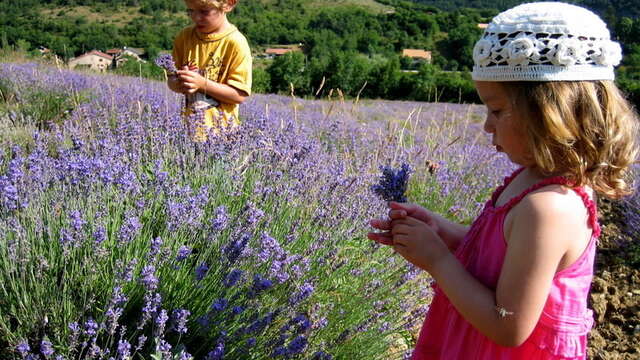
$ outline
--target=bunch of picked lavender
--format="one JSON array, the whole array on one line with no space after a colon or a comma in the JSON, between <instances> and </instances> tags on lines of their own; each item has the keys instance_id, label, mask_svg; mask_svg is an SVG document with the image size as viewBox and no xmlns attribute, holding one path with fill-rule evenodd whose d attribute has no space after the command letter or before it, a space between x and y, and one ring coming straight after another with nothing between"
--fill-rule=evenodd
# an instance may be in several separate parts
<instances>
[{"instance_id":1,"label":"bunch of picked lavender","mask_svg":"<svg viewBox=\"0 0 640 360\"><path fill-rule=\"evenodd\" d=\"M386 201L406 202L407 200L405 194L411 170L409 164L403 163L400 168L396 169L390 166L380 166L382 173L377 184L370 187L372 191Z\"/></svg>"},{"instance_id":2,"label":"bunch of picked lavender","mask_svg":"<svg viewBox=\"0 0 640 360\"><path fill-rule=\"evenodd\" d=\"M155 63L158 66L162 68L166 71L168 75L172 75L176 73L177 72L177 68L175 67L175 63L172 57L172 55L168 54L162 54L156 58Z\"/></svg>"}]
</instances>

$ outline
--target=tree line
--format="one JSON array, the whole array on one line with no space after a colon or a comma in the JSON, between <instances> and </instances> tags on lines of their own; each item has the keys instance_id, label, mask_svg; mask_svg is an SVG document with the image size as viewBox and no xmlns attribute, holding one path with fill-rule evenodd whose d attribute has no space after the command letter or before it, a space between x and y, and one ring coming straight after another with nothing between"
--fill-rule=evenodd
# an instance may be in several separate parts
<instances>
[{"instance_id":1,"label":"tree line","mask_svg":"<svg viewBox=\"0 0 640 360\"><path fill-rule=\"evenodd\" d=\"M271 62L257 60L254 74L256 91L290 93L292 84L298 96L321 96L331 89L339 89L347 96L443 101L477 101L468 72L472 66L472 47L482 32L477 25L488 21L500 10L492 8L473 9L465 8L441 10L437 1L377 0L393 11L381 11L353 5L332 5L312 8L306 0L275 0L271 1L241 1L230 15L230 20L245 34L256 54L260 54L267 46L278 44L302 44L302 53L290 53ZM38 46L45 46L66 59L76 56L85 51L125 46L145 48L150 61L161 51L171 49L174 35L189 23L183 1L153 0L21 0L0 2L0 45L33 49ZM619 83L633 95L640 93L639 67L640 63L640 22L633 17L613 17L609 24L615 37L624 43L625 61L619 72ZM432 52L432 64L415 62L398 55L406 48L426 49ZM89 21L86 16L74 15L69 6L88 6L98 15L102 14L102 20ZM104 21L123 11L136 9L134 17L123 23ZM119 71L139 74L143 67L131 66ZM158 72L149 68L144 72L157 77ZM473 2L458 1L464 6Z\"/></svg>"}]
</instances>

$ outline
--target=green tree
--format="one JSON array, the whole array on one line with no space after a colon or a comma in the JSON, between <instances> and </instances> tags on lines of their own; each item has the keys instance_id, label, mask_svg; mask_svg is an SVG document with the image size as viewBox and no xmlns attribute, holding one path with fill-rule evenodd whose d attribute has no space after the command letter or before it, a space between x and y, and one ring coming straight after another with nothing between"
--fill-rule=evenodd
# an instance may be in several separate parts
<instances>
[{"instance_id":1,"label":"green tree","mask_svg":"<svg viewBox=\"0 0 640 360\"><path fill-rule=\"evenodd\" d=\"M269 73L265 69L261 68L253 68L252 75L252 93L271 93L271 81Z\"/></svg>"},{"instance_id":2,"label":"green tree","mask_svg":"<svg viewBox=\"0 0 640 360\"><path fill-rule=\"evenodd\" d=\"M267 71L270 77L271 90L275 92L284 93L289 93L292 85L294 87L296 94L307 94L309 86L309 78L306 69L306 58L304 54L300 52L294 51L285 54L276 58L269 67Z\"/></svg>"}]
</instances>

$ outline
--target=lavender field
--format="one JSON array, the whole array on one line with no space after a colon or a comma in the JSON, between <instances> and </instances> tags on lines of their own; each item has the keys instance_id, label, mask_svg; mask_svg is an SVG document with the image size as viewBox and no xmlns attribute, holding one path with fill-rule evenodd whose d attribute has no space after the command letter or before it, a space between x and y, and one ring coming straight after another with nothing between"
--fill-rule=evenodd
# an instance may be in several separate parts
<instances>
[{"instance_id":1,"label":"lavender field","mask_svg":"<svg viewBox=\"0 0 640 360\"><path fill-rule=\"evenodd\" d=\"M88 75L32 64L0 63L0 359L401 359L407 356L430 299L429 279L389 250L366 239L369 219L385 215L385 203L370 190L380 176L380 166L407 163L413 168L407 198L460 221L470 222L491 191L513 168L503 157L496 156L481 128L485 110L479 105L443 104L330 99L312 101L273 95L254 95L241 108L242 128L199 143L192 142L180 114L181 99L163 84L134 78Z\"/></svg>"}]
</instances>

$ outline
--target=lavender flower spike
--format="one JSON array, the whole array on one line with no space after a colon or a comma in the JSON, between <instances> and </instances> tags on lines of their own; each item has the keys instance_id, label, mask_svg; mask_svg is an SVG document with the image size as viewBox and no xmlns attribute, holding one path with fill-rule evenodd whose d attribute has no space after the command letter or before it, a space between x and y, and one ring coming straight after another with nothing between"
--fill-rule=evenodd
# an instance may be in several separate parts
<instances>
[{"instance_id":1,"label":"lavender flower spike","mask_svg":"<svg viewBox=\"0 0 640 360\"><path fill-rule=\"evenodd\" d=\"M411 170L408 164L403 163L399 169L395 169L389 166L381 166L382 174L379 179L379 183L372 186L371 190L386 201L405 202L407 201L405 194Z\"/></svg>"},{"instance_id":2,"label":"lavender flower spike","mask_svg":"<svg viewBox=\"0 0 640 360\"><path fill-rule=\"evenodd\" d=\"M171 54L163 54L159 56L155 59L155 64L167 71L168 74L174 74L178 71L177 70L175 66L175 63Z\"/></svg>"}]
</instances>

